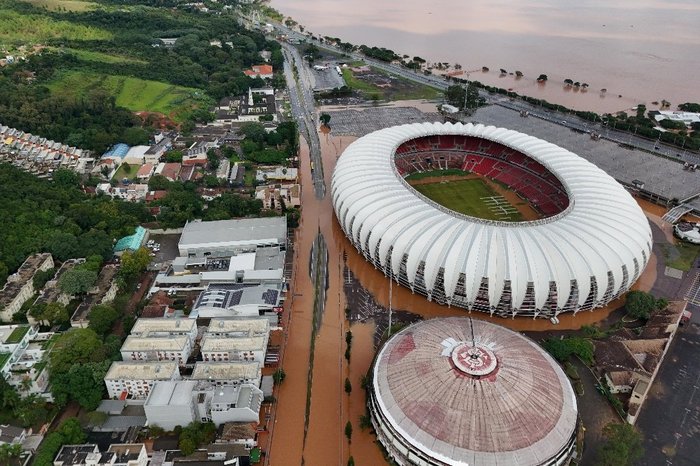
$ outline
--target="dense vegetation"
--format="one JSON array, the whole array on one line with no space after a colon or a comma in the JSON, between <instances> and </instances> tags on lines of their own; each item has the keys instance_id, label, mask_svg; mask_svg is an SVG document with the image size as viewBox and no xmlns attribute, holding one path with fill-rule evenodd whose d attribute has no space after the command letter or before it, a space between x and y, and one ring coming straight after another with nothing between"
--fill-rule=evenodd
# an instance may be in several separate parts
<instances>
[{"instance_id":1,"label":"dense vegetation","mask_svg":"<svg viewBox=\"0 0 700 466\"><path fill-rule=\"evenodd\" d=\"M41 251L51 252L59 260L97 255L105 259L111 258L113 239L132 233L135 225L149 220L150 216L143 204L125 202L101 196L89 197L81 191L76 174L62 170L55 172L54 181L41 180L8 164L0 164L0 195L3 199L0 209L0 216L5 220L0 231L0 283L4 283L8 272L16 270L28 255Z\"/></svg>"},{"instance_id":2,"label":"dense vegetation","mask_svg":"<svg viewBox=\"0 0 700 466\"><path fill-rule=\"evenodd\" d=\"M140 1L106 1L90 11L51 11L27 3L0 0L0 18L7 17L11 19L2 23L12 24L11 32L25 38L21 45L39 44L47 47L42 52L4 68L0 76L0 122L27 131L87 149L102 151L112 143L143 141L143 133L134 132L142 123L131 111L157 112L190 128L194 122L207 118L206 110L214 101L228 95L237 95L252 87L262 86L264 81L244 76L243 70L262 61L260 52L267 49L272 53L271 64L280 70L283 60L279 44L267 40L262 34L245 30L238 26L232 13L217 15L159 8L180 2ZM20 45L5 29L0 27L0 37L11 44ZM173 47L160 46L159 37L179 38ZM285 85L280 76L272 84L278 87ZM209 43L214 40L222 42L220 48Z\"/></svg>"}]
</instances>

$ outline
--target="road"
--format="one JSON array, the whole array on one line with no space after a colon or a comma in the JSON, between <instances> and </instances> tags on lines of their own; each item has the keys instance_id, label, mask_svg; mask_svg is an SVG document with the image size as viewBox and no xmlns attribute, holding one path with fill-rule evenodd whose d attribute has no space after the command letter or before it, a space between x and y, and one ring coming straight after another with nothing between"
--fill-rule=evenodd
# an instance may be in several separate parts
<instances>
[{"instance_id":1,"label":"road","mask_svg":"<svg viewBox=\"0 0 700 466\"><path fill-rule=\"evenodd\" d=\"M323 173L323 166L321 156L320 143L316 129L317 121L313 92L314 81L310 71L305 64L297 49L286 44L282 43L284 57L284 71L289 91L292 115L299 125L299 130L304 136L309 146L312 172L312 180L316 197L321 200L325 195L326 189ZM296 69L296 77L294 71Z\"/></svg>"},{"instance_id":2,"label":"road","mask_svg":"<svg viewBox=\"0 0 700 466\"><path fill-rule=\"evenodd\" d=\"M523 101L513 100L507 97L492 95L483 90L479 93L489 103L499 105L517 111L525 110L529 112L530 116L553 122L565 127L589 133L593 130L603 138L622 144L626 144L642 150L690 163L700 164L700 154L653 140L639 137L631 133L619 131L599 123L595 123L582 119L571 114L547 110L541 107ZM397 76L444 91L452 84L445 77L437 75L428 75L405 68L401 66L376 60L356 52L346 53L336 47L315 40L306 35L291 30L280 24L274 24L281 32L291 38L306 41L310 41L320 48L338 54L345 54L354 60L363 61L371 66L393 75Z\"/></svg>"}]
</instances>

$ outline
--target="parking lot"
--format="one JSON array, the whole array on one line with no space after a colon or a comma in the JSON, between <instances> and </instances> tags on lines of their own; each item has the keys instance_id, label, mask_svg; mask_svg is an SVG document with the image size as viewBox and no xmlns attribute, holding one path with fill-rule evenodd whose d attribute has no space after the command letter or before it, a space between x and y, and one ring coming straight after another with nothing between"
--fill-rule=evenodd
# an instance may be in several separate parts
<instances>
[{"instance_id":1,"label":"parking lot","mask_svg":"<svg viewBox=\"0 0 700 466\"><path fill-rule=\"evenodd\" d=\"M651 388L649 396L640 414L637 425L644 435L645 456L638 464L651 466L664 465L677 465L681 466L697 464L700 433L700 373L696 362L700 359L700 324L692 322L679 330L673 341L661 367L659 374Z\"/></svg>"},{"instance_id":2,"label":"parking lot","mask_svg":"<svg viewBox=\"0 0 700 466\"><path fill-rule=\"evenodd\" d=\"M160 234L153 234L149 236L149 242L151 240L160 245L159 250L157 252L150 248L154 255L152 264L159 266L168 261L171 261L179 255L178 244L181 234L170 234L166 235Z\"/></svg>"},{"instance_id":3,"label":"parking lot","mask_svg":"<svg viewBox=\"0 0 700 466\"><path fill-rule=\"evenodd\" d=\"M364 108L360 110L344 110L327 112L331 115L331 120L332 134L340 136L344 135L355 136L362 136L377 130L403 124L422 122L430 122L441 121L441 117L436 113L425 113L416 108L410 107L375 107L371 108Z\"/></svg>"}]
</instances>

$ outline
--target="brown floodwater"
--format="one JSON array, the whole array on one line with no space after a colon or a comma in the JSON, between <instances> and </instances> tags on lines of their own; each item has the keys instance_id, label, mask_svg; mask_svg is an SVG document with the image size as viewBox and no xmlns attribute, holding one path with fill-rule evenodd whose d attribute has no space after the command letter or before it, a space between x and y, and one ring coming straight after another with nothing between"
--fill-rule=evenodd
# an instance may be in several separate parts
<instances>
[{"instance_id":1,"label":"brown floodwater","mask_svg":"<svg viewBox=\"0 0 700 466\"><path fill-rule=\"evenodd\" d=\"M574 2L555 0L439 0L428 2L417 0L352 0L272 0L271 5L318 35L338 37L347 42L389 48L402 55L419 56L431 62L460 63L468 78L579 109L609 112L626 109L643 102L653 109L651 102L665 99L675 104L700 100L700 89L695 85L700 71L700 36L697 27L700 22L700 3L695 0L581 0ZM587 91L564 87L563 81L567 78L590 85ZM541 72L549 77L547 84L539 85L535 80ZM519 80L512 74L517 70L525 74ZM482 74L483 65L491 70ZM509 73L501 76L501 67Z\"/></svg>"},{"instance_id":2,"label":"brown floodwater","mask_svg":"<svg viewBox=\"0 0 700 466\"><path fill-rule=\"evenodd\" d=\"M308 148L302 143L300 175L302 186L302 220L295 237L295 266L285 313L290 319L285 328L286 340L282 362L287 377L277 393L277 410L273 422L271 448L267 456L268 464L283 466L303 464L310 465L345 465L350 454L358 465L379 465L386 464L372 434L359 428L359 417L365 413L365 395L361 387L361 379L368 371L375 353L373 338L375 327L373 322L350 325L344 318L345 300L342 290L343 251L347 253L346 263L355 276L382 306L388 306L389 283L385 276L360 255L344 235L334 215L330 197L330 181L337 156L356 138L320 134L328 196L322 200L316 199L312 187ZM328 248L328 285L327 300L321 326L316 338L315 345L308 434L304 443L304 415L306 406L313 305L313 285L309 278L308 268L311 246L320 228ZM575 315L560 315L560 325L555 326L545 319L518 318L514 319L493 318L481 313L472 313L472 317L488 320L518 331L566 330L601 321L622 303L618 300L606 308ZM429 302L421 295L412 294L409 289L394 285L392 306L427 317L466 315L466 311ZM649 265L635 287L646 290L650 289L656 278L656 257L652 256ZM640 201L652 221L661 225L662 208ZM350 363L345 360L345 333L349 328L353 333ZM344 434L344 426L349 419L353 426L352 442L348 442ZM352 391L348 396L344 390L345 377L351 381Z\"/></svg>"}]
</instances>

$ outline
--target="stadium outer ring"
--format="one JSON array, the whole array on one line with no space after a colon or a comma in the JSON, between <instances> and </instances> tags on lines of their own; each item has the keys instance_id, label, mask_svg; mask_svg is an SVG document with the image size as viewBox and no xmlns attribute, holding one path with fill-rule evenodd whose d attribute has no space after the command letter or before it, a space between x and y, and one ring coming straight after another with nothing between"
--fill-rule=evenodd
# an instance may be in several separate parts
<instances>
[{"instance_id":1,"label":"stadium outer ring","mask_svg":"<svg viewBox=\"0 0 700 466\"><path fill-rule=\"evenodd\" d=\"M412 290L441 303L506 316L525 315L545 317L601 307L629 289L642 273L651 256L651 228L640 207L623 187L595 165L556 145L516 131L485 125L437 123L416 123L383 129L362 137L350 145L339 158L333 174L331 191L334 210L343 231L357 249L378 268ZM481 138L507 146L540 163L560 180L569 197L569 207L554 216L530 222L501 222L466 216L436 204L409 186L398 172L394 162L395 151L402 143L417 138L437 135L457 135Z\"/></svg>"}]
</instances>

